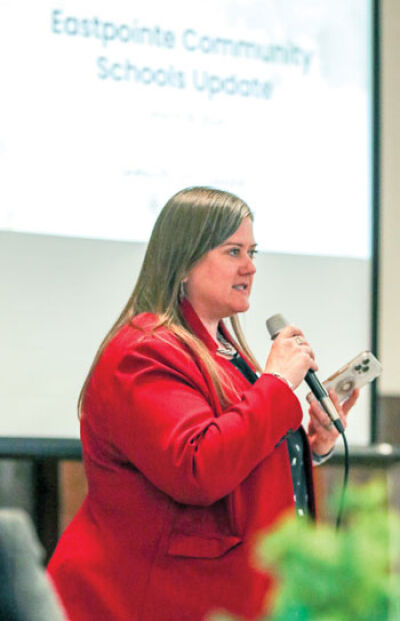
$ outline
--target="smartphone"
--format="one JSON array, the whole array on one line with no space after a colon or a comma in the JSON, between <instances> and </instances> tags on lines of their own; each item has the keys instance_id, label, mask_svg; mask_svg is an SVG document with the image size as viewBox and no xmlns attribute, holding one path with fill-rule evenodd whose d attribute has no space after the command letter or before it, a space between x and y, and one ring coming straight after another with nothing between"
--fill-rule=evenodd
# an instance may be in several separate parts
<instances>
[{"instance_id":1,"label":"smartphone","mask_svg":"<svg viewBox=\"0 0 400 621\"><path fill-rule=\"evenodd\" d=\"M336 393L339 399L340 403L344 402L351 394L355 388L361 388L378 377L382 371L382 366L375 356L370 351L363 351L357 356L337 371L332 375L322 382L327 390L333 389ZM306 397L309 402L316 397L310 392Z\"/></svg>"}]
</instances>

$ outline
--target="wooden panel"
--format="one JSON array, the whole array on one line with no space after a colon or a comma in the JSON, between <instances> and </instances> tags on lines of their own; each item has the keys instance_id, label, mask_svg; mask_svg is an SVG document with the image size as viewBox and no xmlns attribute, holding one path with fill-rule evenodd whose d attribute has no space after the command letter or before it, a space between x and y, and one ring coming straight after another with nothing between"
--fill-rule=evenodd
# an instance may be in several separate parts
<instances>
[{"instance_id":1,"label":"wooden panel","mask_svg":"<svg viewBox=\"0 0 400 621\"><path fill-rule=\"evenodd\" d=\"M62 461L59 465L59 486L60 504L59 529L60 535L72 519L80 507L87 492L87 482L83 464L76 461Z\"/></svg>"}]
</instances>

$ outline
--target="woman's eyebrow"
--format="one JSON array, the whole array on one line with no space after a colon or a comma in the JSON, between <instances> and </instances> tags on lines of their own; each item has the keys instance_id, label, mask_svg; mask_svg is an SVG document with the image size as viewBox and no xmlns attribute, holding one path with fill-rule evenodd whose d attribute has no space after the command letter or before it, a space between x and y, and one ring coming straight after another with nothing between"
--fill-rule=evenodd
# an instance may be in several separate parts
<instances>
[{"instance_id":1,"label":"woman's eyebrow","mask_svg":"<svg viewBox=\"0 0 400 621\"><path fill-rule=\"evenodd\" d=\"M240 242L230 242L229 241L222 243L221 246L227 246L227 245L243 247L246 244L244 244ZM253 248L255 247L259 244L255 243L253 244L252 244L249 246Z\"/></svg>"}]
</instances>

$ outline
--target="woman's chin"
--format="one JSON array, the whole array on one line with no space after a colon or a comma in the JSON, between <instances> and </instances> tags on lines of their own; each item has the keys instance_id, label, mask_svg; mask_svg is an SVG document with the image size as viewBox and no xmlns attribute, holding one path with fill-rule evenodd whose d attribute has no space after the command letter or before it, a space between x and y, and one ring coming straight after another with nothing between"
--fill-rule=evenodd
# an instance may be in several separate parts
<instances>
[{"instance_id":1,"label":"woman's chin","mask_svg":"<svg viewBox=\"0 0 400 621\"><path fill-rule=\"evenodd\" d=\"M242 301L244 302L240 304L237 304L234 311L233 312L234 314L238 313L242 313L247 311L249 309L250 305L249 301L247 299L246 301Z\"/></svg>"}]
</instances>

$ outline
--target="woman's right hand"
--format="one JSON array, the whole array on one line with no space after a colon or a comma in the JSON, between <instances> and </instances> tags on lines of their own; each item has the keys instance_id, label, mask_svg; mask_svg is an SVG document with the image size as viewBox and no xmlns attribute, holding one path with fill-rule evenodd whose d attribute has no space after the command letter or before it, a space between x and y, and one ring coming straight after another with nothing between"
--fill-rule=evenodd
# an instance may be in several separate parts
<instances>
[{"instance_id":1,"label":"woman's right hand","mask_svg":"<svg viewBox=\"0 0 400 621\"><path fill-rule=\"evenodd\" d=\"M314 353L310 346L306 340L302 331L293 325L288 325L283 328L279 334L274 340L265 366L264 373L277 373L292 384L295 389L303 380L308 370L311 369L317 372L318 368L314 358Z\"/></svg>"}]
</instances>

